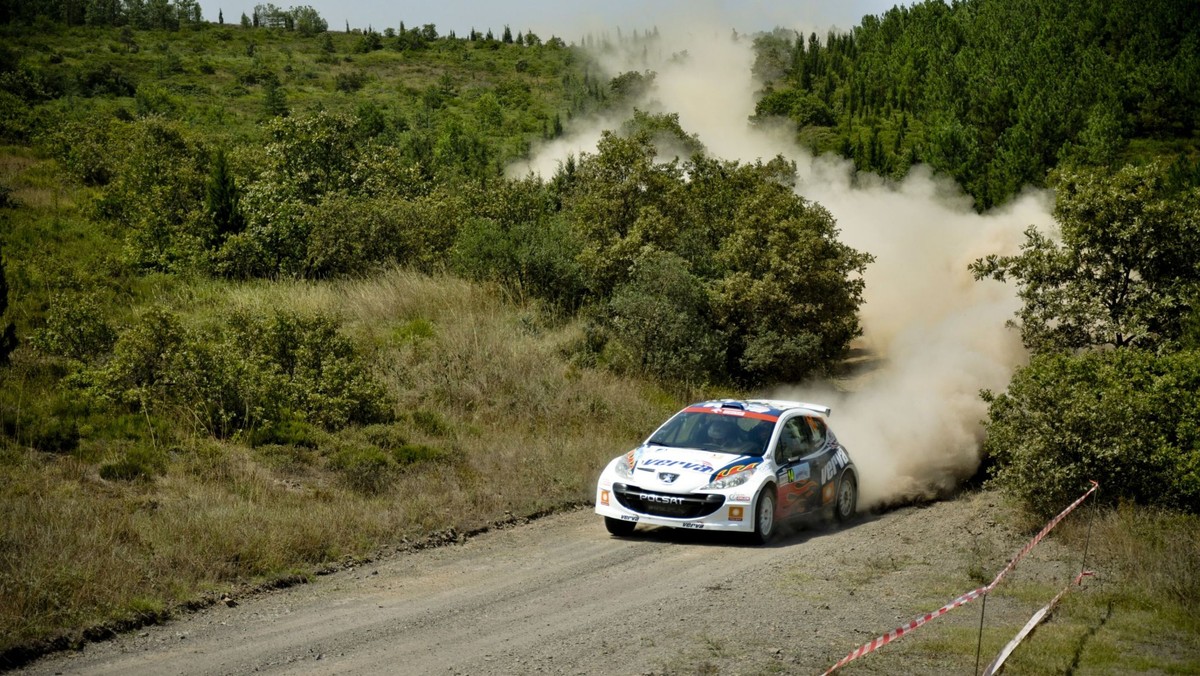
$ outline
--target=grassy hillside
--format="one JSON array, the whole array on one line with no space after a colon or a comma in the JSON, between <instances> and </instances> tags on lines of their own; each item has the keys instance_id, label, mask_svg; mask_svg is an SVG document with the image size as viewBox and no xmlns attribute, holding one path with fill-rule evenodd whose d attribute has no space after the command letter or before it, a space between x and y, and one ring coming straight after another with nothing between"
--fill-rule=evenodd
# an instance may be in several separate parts
<instances>
[{"instance_id":1,"label":"grassy hillside","mask_svg":"<svg viewBox=\"0 0 1200 676\"><path fill-rule=\"evenodd\" d=\"M570 356L584 339L581 322L509 297L502 287L387 266L338 281L222 281L195 269L156 270L140 264L130 249L141 224L111 214L145 195L136 185L112 202L116 189L139 168L126 158L169 145L164 172L180 171L180 157L207 158L225 148L244 183L254 170L248 158L270 140L269 121L280 114L343 113L366 139L391 146L435 176L460 171L486 179L573 113L600 104L584 55L557 42L521 45L441 38L403 51L388 37L332 33L308 38L278 30L205 26L173 32L43 26L44 31L4 27L2 118L0 238L10 302L4 320L14 322L20 342L5 369L0 397L0 595L0 651L107 622L150 617L212 591L294 575L399 544L585 501L602 462L637 439L688 395L574 365ZM434 157L438 141L455 134L477 139L478 153L461 158ZM283 407L308 414L263 417ZM268 110L271 89L285 110ZM161 186L161 174L138 186Z\"/></svg>"}]
</instances>

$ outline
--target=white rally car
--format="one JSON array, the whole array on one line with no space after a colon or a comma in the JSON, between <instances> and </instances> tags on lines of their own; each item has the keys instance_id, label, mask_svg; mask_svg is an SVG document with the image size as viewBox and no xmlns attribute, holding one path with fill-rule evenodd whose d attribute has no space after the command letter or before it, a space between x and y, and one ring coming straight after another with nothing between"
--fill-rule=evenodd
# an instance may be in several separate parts
<instances>
[{"instance_id":1,"label":"white rally car","mask_svg":"<svg viewBox=\"0 0 1200 676\"><path fill-rule=\"evenodd\" d=\"M672 527L747 532L759 543L770 541L781 521L820 511L829 512L840 522L851 518L856 511L858 479L855 466L826 423L830 408L802 402L770 400L717 400L690 405L671 418L638 447L610 461L598 480L595 512L604 517L607 530L615 536L630 536L638 523Z\"/></svg>"}]
</instances>

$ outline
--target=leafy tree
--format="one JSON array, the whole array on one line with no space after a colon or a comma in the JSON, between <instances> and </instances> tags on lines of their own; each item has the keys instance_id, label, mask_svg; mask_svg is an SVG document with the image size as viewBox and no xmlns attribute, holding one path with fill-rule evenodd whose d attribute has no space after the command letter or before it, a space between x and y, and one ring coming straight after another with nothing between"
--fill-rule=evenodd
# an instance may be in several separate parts
<instances>
[{"instance_id":1,"label":"leafy tree","mask_svg":"<svg viewBox=\"0 0 1200 676\"><path fill-rule=\"evenodd\" d=\"M826 209L797 197L789 186L759 178L753 182L752 191L740 198L734 217L729 220L730 231L720 243L716 258L727 272L714 285L714 306L719 323L729 335L728 368L735 378L748 382L796 382L827 369L844 355L850 341L862 332L856 316L864 286L861 276L872 258L837 241L835 221Z\"/></svg>"},{"instance_id":2,"label":"leafy tree","mask_svg":"<svg viewBox=\"0 0 1200 676\"><path fill-rule=\"evenodd\" d=\"M608 361L620 370L635 374L647 374L672 382L709 382L723 379L725 342L712 319L712 311L705 284L688 270L687 262L676 254L649 249L634 262L628 281L617 288L607 305L607 321L611 328L611 339L605 350Z\"/></svg>"},{"instance_id":3,"label":"leafy tree","mask_svg":"<svg viewBox=\"0 0 1200 676\"><path fill-rule=\"evenodd\" d=\"M1159 163L1141 167L1128 166L1111 175L1102 170L1064 170L1057 175L1058 199L1054 213L1061 231L1061 244L1030 227L1020 254L1012 256L991 255L970 265L975 278L1015 279L1024 305L1018 314L1023 341L1032 351L1043 352L1103 346L1155 348L1180 337L1183 318L1189 315L1200 275L1200 190L1177 191L1170 186L1167 169Z\"/></svg>"},{"instance_id":4,"label":"leafy tree","mask_svg":"<svg viewBox=\"0 0 1200 676\"><path fill-rule=\"evenodd\" d=\"M291 8L290 12L295 29L299 33L303 36L310 37L321 33L325 33L328 29L328 24L313 7L305 5Z\"/></svg>"},{"instance_id":5,"label":"leafy tree","mask_svg":"<svg viewBox=\"0 0 1200 676\"><path fill-rule=\"evenodd\" d=\"M1194 350L1159 356L1136 348L1075 354L1039 354L1016 372L1005 394L985 393L989 410L984 452L991 461L994 481L1012 492L1037 514L1050 516L1081 493L1092 479L1101 483L1100 499L1110 503L1125 501L1200 512L1200 388L1200 353Z\"/></svg>"}]
</instances>

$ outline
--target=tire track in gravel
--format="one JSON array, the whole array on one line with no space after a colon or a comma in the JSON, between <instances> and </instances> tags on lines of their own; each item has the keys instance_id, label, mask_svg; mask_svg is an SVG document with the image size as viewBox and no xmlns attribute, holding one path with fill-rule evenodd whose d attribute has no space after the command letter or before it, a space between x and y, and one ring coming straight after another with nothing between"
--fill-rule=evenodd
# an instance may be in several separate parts
<instances>
[{"instance_id":1,"label":"tire track in gravel","mask_svg":"<svg viewBox=\"0 0 1200 676\"><path fill-rule=\"evenodd\" d=\"M590 509L555 515L524 526L486 533L462 544L399 555L296 587L251 598L234 607L217 606L70 654L50 656L29 666L26 673L148 674L371 674L648 673L696 670L697 664L726 673L758 673L783 667L819 670L874 633L885 631L918 610L907 589L921 587L921 578L964 567L961 548L949 545L964 529L988 527L1002 545L1017 540L994 523L986 524L987 497L975 496L861 519L847 528L804 527L767 547L751 547L739 539L715 533L646 529L627 540L611 538ZM988 614L1004 612L989 602Z\"/></svg>"}]
</instances>

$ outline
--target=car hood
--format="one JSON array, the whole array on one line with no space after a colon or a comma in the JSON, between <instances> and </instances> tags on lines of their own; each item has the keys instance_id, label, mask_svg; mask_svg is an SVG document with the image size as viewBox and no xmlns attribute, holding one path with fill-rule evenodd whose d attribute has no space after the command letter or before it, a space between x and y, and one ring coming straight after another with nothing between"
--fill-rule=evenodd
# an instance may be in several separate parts
<instances>
[{"instance_id":1,"label":"car hood","mask_svg":"<svg viewBox=\"0 0 1200 676\"><path fill-rule=\"evenodd\" d=\"M731 454L683 448L663 447L648 443L635 451L634 480L638 485L673 492L685 492L695 490L717 479L755 469L763 459L753 456L736 456Z\"/></svg>"}]
</instances>

